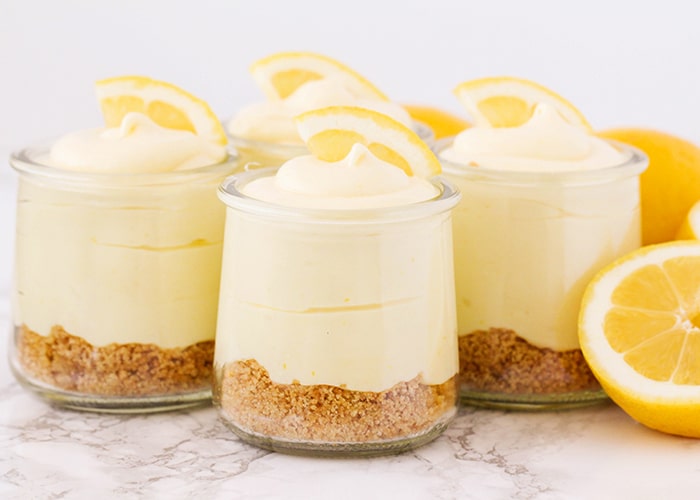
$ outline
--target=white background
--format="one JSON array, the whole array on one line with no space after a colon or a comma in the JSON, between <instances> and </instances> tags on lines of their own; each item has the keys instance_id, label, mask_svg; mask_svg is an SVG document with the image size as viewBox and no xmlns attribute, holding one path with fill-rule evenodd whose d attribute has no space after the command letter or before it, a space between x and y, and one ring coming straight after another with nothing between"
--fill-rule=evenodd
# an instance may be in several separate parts
<instances>
[{"instance_id":1,"label":"white background","mask_svg":"<svg viewBox=\"0 0 700 500\"><path fill-rule=\"evenodd\" d=\"M0 157L0 297L8 293L14 225L14 175L5 160L11 150L76 129L100 126L100 118L92 87L94 80L124 74L142 74L172 82L207 100L218 114L226 118L247 102L262 99L246 72L249 65L260 57L282 50L309 50L325 53L358 70L397 102L433 104L460 114L460 109L450 90L459 82L476 77L506 74L528 78L550 87L573 102L596 128L629 125L657 128L700 143L700 13L692 0L639 1L607 0L568 1L524 0L403 0L303 0L285 1L245 0L123 0L111 2L80 0L0 0Z\"/></svg>"}]
</instances>

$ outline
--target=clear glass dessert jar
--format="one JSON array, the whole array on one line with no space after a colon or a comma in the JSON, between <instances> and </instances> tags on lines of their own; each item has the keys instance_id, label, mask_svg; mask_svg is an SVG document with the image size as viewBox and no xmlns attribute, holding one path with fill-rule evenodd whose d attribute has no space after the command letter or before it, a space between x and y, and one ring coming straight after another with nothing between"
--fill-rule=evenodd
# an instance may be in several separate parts
<instances>
[{"instance_id":1,"label":"clear glass dessert jar","mask_svg":"<svg viewBox=\"0 0 700 500\"><path fill-rule=\"evenodd\" d=\"M58 405L79 409L119 412L164 410L206 402L210 396L225 211L215 194L220 181L238 168L239 160L233 156L218 164L176 172L127 174L78 172L49 167L45 161L50 147L42 145L12 154L10 163L19 174L14 283L12 305L14 330L10 353L12 370L20 383Z\"/></svg>"},{"instance_id":2,"label":"clear glass dessert jar","mask_svg":"<svg viewBox=\"0 0 700 500\"><path fill-rule=\"evenodd\" d=\"M289 208L251 198L241 191L249 181L274 174L277 169L261 169L234 176L224 183L218 195L227 206L227 214L215 361L214 401L224 422L243 440L265 448L293 453L366 455L397 452L424 444L441 433L456 413L458 364L450 213L460 196L449 183L437 177L430 182L440 191L433 199L396 207L376 209Z\"/></svg>"},{"instance_id":3,"label":"clear glass dessert jar","mask_svg":"<svg viewBox=\"0 0 700 500\"><path fill-rule=\"evenodd\" d=\"M510 171L453 163L442 159L444 174L462 193L462 199L453 214L461 395L464 402L480 405L524 409L541 409L591 404L606 397L587 365L579 348L577 324L580 303L585 286L597 271L616 258L639 247L641 243L639 185L639 175L649 162L642 152L617 144L625 159L619 165L586 171ZM449 139L437 148L442 151L449 143Z\"/></svg>"}]
</instances>

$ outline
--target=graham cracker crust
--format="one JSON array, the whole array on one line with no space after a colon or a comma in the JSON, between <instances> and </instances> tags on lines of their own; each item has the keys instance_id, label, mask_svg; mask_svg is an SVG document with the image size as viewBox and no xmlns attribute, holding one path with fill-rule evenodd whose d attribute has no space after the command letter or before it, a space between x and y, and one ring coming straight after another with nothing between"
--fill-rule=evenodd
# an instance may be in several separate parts
<instances>
[{"instance_id":1,"label":"graham cracker crust","mask_svg":"<svg viewBox=\"0 0 700 500\"><path fill-rule=\"evenodd\" d=\"M552 394L591 390L595 391L601 388L587 364L580 349L561 351L536 347L517 335L512 329L491 328L487 330L478 330L459 337L460 376L462 386L472 391L496 392L510 394Z\"/></svg>"},{"instance_id":2,"label":"graham cracker crust","mask_svg":"<svg viewBox=\"0 0 700 500\"><path fill-rule=\"evenodd\" d=\"M409 382L400 382L386 391L378 392L355 391L328 385L279 384L272 381L266 369L253 359L226 363L217 374L219 379L215 386L214 401L221 409L223 416L232 424L247 432L284 440L324 442L367 442L388 440L421 434L428 431L446 415L454 411L457 400L456 376L439 385L425 385L418 376Z\"/></svg>"},{"instance_id":3,"label":"graham cracker crust","mask_svg":"<svg viewBox=\"0 0 700 500\"><path fill-rule=\"evenodd\" d=\"M99 347L93 346L82 338L67 332L60 326L55 325L47 336L41 335L22 325L17 331L16 341L18 361L28 376L62 390L88 394L111 396L142 396L176 394L209 388L211 382L214 348L214 341L206 341L182 348L162 348L156 345L135 343L119 344L115 343Z\"/></svg>"}]
</instances>

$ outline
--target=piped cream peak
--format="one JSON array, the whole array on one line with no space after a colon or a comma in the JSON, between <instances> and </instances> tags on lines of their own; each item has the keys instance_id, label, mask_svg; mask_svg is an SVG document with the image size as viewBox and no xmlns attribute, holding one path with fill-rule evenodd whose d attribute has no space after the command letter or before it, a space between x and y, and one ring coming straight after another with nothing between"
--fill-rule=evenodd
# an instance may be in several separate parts
<instances>
[{"instance_id":1,"label":"piped cream peak","mask_svg":"<svg viewBox=\"0 0 700 500\"><path fill-rule=\"evenodd\" d=\"M225 147L211 142L190 132L161 127L144 114L136 112L127 113L118 127L90 129L71 133L61 138L54 144L46 161L52 166L67 170L90 172L137 173L155 173L190 169L218 163L226 157Z\"/></svg>"},{"instance_id":2,"label":"piped cream peak","mask_svg":"<svg viewBox=\"0 0 700 500\"><path fill-rule=\"evenodd\" d=\"M430 182L418 177L409 177L401 168L377 158L366 146L358 143L353 146L345 158L335 162L327 162L310 155L297 157L288 161L282 166L274 177L264 177L256 180L247 185L244 191L250 197L285 206L314 208L359 209L398 206L427 200L437 196L437 189Z\"/></svg>"},{"instance_id":3,"label":"piped cream peak","mask_svg":"<svg viewBox=\"0 0 700 500\"><path fill-rule=\"evenodd\" d=\"M590 134L582 127L568 123L554 107L548 104L542 103L537 105L529 121L519 127L472 127L457 135L452 145L441 153L442 157L448 161L486 168L502 170L539 171L591 170L613 166L624 162L625 156L607 142Z\"/></svg>"}]
</instances>

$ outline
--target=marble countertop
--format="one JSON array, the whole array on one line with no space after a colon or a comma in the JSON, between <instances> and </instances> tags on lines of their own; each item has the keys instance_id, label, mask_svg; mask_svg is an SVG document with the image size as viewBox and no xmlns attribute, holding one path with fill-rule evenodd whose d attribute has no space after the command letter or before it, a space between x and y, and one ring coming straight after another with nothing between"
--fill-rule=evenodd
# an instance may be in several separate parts
<instances>
[{"instance_id":1,"label":"marble countertop","mask_svg":"<svg viewBox=\"0 0 700 500\"><path fill-rule=\"evenodd\" d=\"M429 445L403 455L366 459L323 459L296 457L265 451L242 443L219 422L213 407L149 415L121 416L75 412L54 408L35 398L14 381L6 361L7 341L0 344L0 499L128 498L347 499L353 498L436 499L685 498L695 497L700 480L700 441L656 433L639 425L611 403L576 410L538 413L463 408L447 432ZM0 331L9 332L8 300L0 301Z\"/></svg>"}]
</instances>

